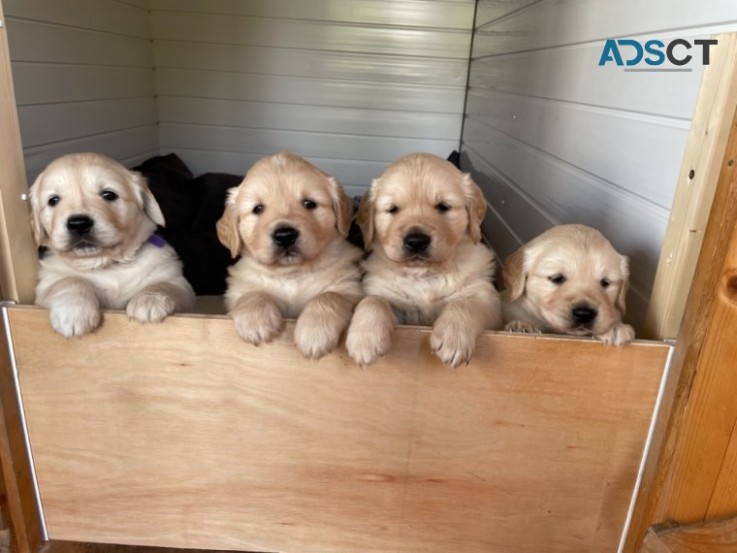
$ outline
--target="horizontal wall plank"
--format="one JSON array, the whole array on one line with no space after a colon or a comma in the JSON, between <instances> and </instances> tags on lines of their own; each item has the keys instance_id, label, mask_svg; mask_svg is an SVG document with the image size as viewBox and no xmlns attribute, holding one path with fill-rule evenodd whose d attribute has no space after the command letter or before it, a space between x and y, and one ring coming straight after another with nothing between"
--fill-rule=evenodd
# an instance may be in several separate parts
<instances>
[{"instance_id":1,"label":"horizontal wall plank","mask_svg":"<svg viewBox=\"0 0 737 553\"><path fill-rule=\"evenodd\" d=\"M466 117L480 122L594 175L666 209L670 209L679 168L672 160L682 157L688 136L688 124L681 120L651 117L636 113L588 107L584 105L513 95L492 90L475 89L468 94Z\"/></svg>"},{"instance_id":2,"label":"horizontal wall plank","mask_svg":"<svg viewBox=\"0 0 737 553\"><path fill-rule=\"evenodd\" d=\"M68 65L16 62L13 66L13 77L16 93L22 106L36 104L74 102L89 100L118 99L144 96L155 97L153 68L79 65Z\"/></svg>"},{"instance_id":3,"label":"horizontal wall plank","mask_svg":"<svg viewBox=\"0 0 737 553\"><path fill-rule=\"evenodd\" d=\"M184 40L200 43L220 43L304 49L381 54L395 54L464 59L468 56L471 38L470 32L462 30L446 30L407 28L397 29L375 26L346 25L309 21L281 20L195 14L163 13L154 11L152 15L153 40Z\"/></svg>"},{"instance_id":4,"label":"horizontal wall plank","mask_svg":"<svg viewBox=\"0 0 737 553\"><path fill-rule=\"evenodd\" d=\"M173 149L205 149L249 153L271 153L283 150L288 150L303 156L344 159L348 160L361 159L372 161L390 162L406 154L418 151L433 153L445 157L457 147L457 142L453 140L408 139L373 136L326 134L306 132L207 126L192 126L184 124L160 123L160 138L162 147Z\"/></svg>"},{"instance_id":5,"label":"horizontal wall plank","mask_svg":"<svg viewBox=\"0 0 737 553\"><path fill-rule=\"evenodd\" d=\"M453 113L462 114L465 91L462 87L430 87L396 84L389 82L378 83L334 81L317 78L299 78L264 75L255 76L230 73L214 73L174 69L156 69L156 90L160 95L173 96L184 95L194 97L304 105L314 105L425 112Z\"/></svg>"},{"instance_id":6,"label":"horizontal wall plank","mask_svg":"<svg viewBox=\"0 0 737 553\"><path fill-rule=\"evenodd\" d=\"M16 18L67 26L117 35L122 35L150 39L150 25L149 14L141 9L111 0L66 0L62 2L55 0L3 0L3 6L7 16Z\"/></svg>"},{"instance_id":7,"label":"horizontal wall plank","mask_svg":"<svg viewBox=\"0 0 737 553\"><path fill-rule=\"evenodd\" d=\"M474 60L469 82L472 90L477 88L492 89L532 96L689 120L693 114L701 72L700 66L690 73L625 73L622 69L610 66L601 68L597 66L601 51L601 44L588 44L573 47L527 52Z\"/></svg>"},{"instance_id":8,"label":"horizontal wall plank","mask_svg":"<svg viewBox=\"0 0 737 553\"><path fill-rule=\"evenodd\" d=\"M474 128L474 124L467 124L468 133L463 143L476 155L469 154L474 175L492 168L505 177L505 180L489 179L499 188L487 192L488 199L500 213L504 214L503 202L507 202L507 196L517 194L521 190L552 217L552 221L534 221L529 218L505 218L513 229L523 227L517 233L525 242L541 232L538 227L547 227L549 223L579 223L595 227L608 237L620 252L630 257L633 283L643 290L650 290L656 269L660 248L667 223L668 211L620 190L610 188L597 179L543 153L512 141L487 128Z\"/></svg>"},{"instance_id":9,"label":"horizontal wall plank","mask_svg":"<svg viewBox=\"0 0 737 553\"><path fill-rule=\"evenodd\" d=\"M479 29L490 23L524 9L532 6L543 0L478 0L475 27Z\"/></svg>"},{"instance_id":10,"label":"horizontal wall plank","mask_svg":"<svg viewBox=\"0 0 737 553\"><path fill-rule=\"evenodd\" d=\"M326 106L314 106L308 107L297 105L179 97L159 96L158 116L161 123L173 123L186 120L190 124L217 126L244 127L258 129L291 130L324 133L369 135L388 137L457 140L460 133L460 120L457 114L434 114L431 120L426 114L415 112L375 110Z\"/></svg>"},{"instance_id":11,"label":"horizontal wall plank","mask_svg":"<svg viewBox=\"0 0 737 553\"><path fill-rule=\"evenodd\" d=\"M155 59L157 68L180 68L215 72L220 71L250 74L252 79L257 75L274 75L368 82L384 82L414 84L429 84L465 88L467 75L468 60L392 55L375 55L360 53L291 49L223 44L206 44L190 42L157 40L155 48Z\"/></svg>"},{"instance_id":12,"label":"horizontal wall plank","mask_svg":"<svg viewBox=\"0 0 737 553\"><path fill-rule=\"evenodd\" d=\"M98 152L109 156L120 161L142 160L157 154L159 145L158 141L157 126L153 124L147 126L126 129L90 136L25 149L26 172L29 183L33 182L40 172L54 159L64 154L79 152Z\"/></svg>"},{"instance_id":13,"label":"horizontal wall plank","mask_svg":"<svg viewBox=\"0 0 737 553\"><path fill-rule=\"evenodd\" d=\"M132 38L123 36L63 27L8 17L7 22L10 45L11 62L17 61L125 66L150 68L153 64L153 59L150 40L142 38Z\"/></svg>"},{"instance_id":14,"label":"horizontal wall plank","mask_svg":"<svg viewBox=\"0 0 737 553\"><path fill-rule=\"evenodd\" d=\"M131 99L113 100L104 100L92 102L79 102L20 107L18 111L24 148L128 128L156 124L156 104L153 98L144 97Z\"/></svg>"},{"instance_id":15,"label":"horizontal wall plank","mask_svg":"<svg viewBox=\"0 0 737 553\"><path fill-rule=\"evenodd\" d=\"M353 0L349 2L316 0L252 0L245 2L238 0L209 0L205 2L198 0L153 0L151 9L173 12L184 12L233 16L244 16L266 18L284 18L328 22L351 23L391 26L455 28L465 30L471 27L473 20L474 0L417 2L413 0Z\"/></svg>"},{"instance_id":16,"label":"horizontal wall plank","mask_svg":"<svg viewBox=\"0 0 737 553\"><path fill-rule=\"evenodd\" d=\"M242 153L218 151L178 149L162 148L162 154L177 153L195 175L210 172L222 172L240 175L244 175L253 164L261 158L277 152L273 151L261 153ZM320 158L309 156L304 156L312 163L327 173L336 177L339 183L345 187L350 196L361 195L366 192L372 180L380 175L389 164L385 162Z\"/></svg>"},{"instance_id":17,"label":"horizontal wall plank","mask_svg":"<svg viewBox=\"0 0 737 553\"><path fill-rule=\"evenodd\" d=\"M737 30L737 4L732 0L711 0L707 2L678 2L676 9L664 9L667 4L660 2L642 2L638 0L553 0L535 5L534 9L520 12L498 20L482 28L476 35L474 43L475 56L490 53L496 54L597 41L596 46L600 53L604 39L645 34L651 35L660 30L669 31L677 28L680 37L692 34L688 29L723 24L733 24Z\"/></svg>"},{"instance_id":18,"label":"horizontal wall plank","mask_svg":"<svg viewBox=\"0 0 737 553\"><path fill-rule=\"evenodd\" d=\"M125 314L106 313L103 327L80 340L66 340L50 331L45 310L14 308L10 312L31 442L50 538L232 550L436 553L454 551L546 552L614 551L621 533L668 350L663 344L642 343L616 349L592 340L568 340L486 333L479 338L476 358L463 370L449 371L429 352L427 328L398 327L390 355L368 371L356 368L342 349L318 362L306 363L292 345L292 323L275 343L257 348L241 343L228 318L175 316L156 326L129 322Z\"/></svg>"}]
</instances>

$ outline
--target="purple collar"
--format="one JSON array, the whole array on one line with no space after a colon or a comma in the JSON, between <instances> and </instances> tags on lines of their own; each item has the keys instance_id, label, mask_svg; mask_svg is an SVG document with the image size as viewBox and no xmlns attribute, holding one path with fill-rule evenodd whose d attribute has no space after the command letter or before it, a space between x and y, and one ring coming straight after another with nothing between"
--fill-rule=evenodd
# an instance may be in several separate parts
<instances>
[{"instance_id":1,"label":"purple collar","mask_svg":"<svg viewBox=\"0 0 737 553\"><path fill-rule=\"evenodd\" d=\"M148 238L147 242L159 248L163 248L166 244L166 240L158 234L154 233Z\"/></svg>"}]
</instances>

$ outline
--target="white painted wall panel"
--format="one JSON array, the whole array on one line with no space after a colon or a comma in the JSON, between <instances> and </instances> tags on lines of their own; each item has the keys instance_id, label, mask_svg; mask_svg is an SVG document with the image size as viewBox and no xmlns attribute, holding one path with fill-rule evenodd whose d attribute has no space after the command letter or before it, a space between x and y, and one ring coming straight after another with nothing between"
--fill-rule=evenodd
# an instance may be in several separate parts
<instances>
[{"instance_id":1,"label":"white painted wall panel","mask_svg":"<svg viewBox=\"0 0 737 553\"><path fill-rule=\"evenodd\" d=\"M292 149L329 172L333 167L343 184L364 188L389 163L405 152L427 150L446 156L459 145L475 3L471 0L356 0L256 0L245 2L230 0L153 0L151 7L162 152L176 151L195 172L233 168L246 169L251 162L282 149Z\"/></svg>"},{"instance_id":2,"label":"white painted wall panel","mask_svg":"<svg viewBox=\"0 0 737 553\"><path fill-rule=\"evenodd\" d=\"M28 178L31 182L47 163L62 154L83 151L99 151L130 165L158 153L158 134L148 1L86 0L2 0L7 22L12 68Z\"/></svg>"},{"instance_id":3,"label":"white painted wall panel","mask_svg":"<svg viewBox=\"0 0 737 553\"><path fill-rule=\"evenodd\" d=\"M259 75L250 75L226 72L212 72L175 69L156 69L156 89L159 95L159 106L165 104L170 96L246 101L268 102L280 105L343 107L384 110L409 111L425 113L430 121L433 113L454 114L460 123L462 116L464 89L455 87L434 87L388 82L349 81L285 76Z\"/></svg>"},{"instance_id":4,"label":"white painted wall panel","mask_svg":"<svg viewBox=\"0 0 737 553\"><path fill-rule=\"evenodd\" d=\"M708 37L712 31L737 30L737 4L732 0L653 0L649 2L597 0L480 0L476 18L466 115L462 139L463 161L487 194L491 210L485 225L487 236L502 258L553 224L579 222L599 228L631 261L633 289L630 295L630 318L637 326L642 322L660 252L701 77L701 65L691 64L691 72L631 73L614 66L597 66L606 37L658 38L662 39Z\"/></svg>"}]
</instances>

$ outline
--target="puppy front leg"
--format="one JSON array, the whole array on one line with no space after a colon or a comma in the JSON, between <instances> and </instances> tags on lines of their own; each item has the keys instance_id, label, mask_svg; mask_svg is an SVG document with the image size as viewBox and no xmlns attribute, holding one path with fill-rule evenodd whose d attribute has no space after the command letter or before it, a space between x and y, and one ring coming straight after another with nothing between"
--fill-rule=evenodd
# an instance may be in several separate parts
<instances>
[{"instance_id":1,"label":"puppy front leg","mask_svg":"<svg viewBox=\"0 0 737 553\"><path fill-rule=\"evenodd\" d=\"M495 328L500 324L499 309L493 309L476 299L465 299L448 302L434 323L430 343L432 351L440 358L443 363L451 367L456 367L460 364L469 362L475 349L477 336L484 330L490 328Z\"/></svg>"},{"instance_id":2,"label":"puppy front leg","mask_svg":"<svg viewBox=\"0 0 737 553\"><path fill-rule=\"evenodd\" d=\"M356 304L354 300L335 292L325 292L313 298L307 305L296 321L294 336L295 344L305 357L318 359L333 350L337 345L342 333L347 327L351 319L351 315Z\"/></svg>"},{"instance_id":3,"label":"puppy front leg","mask_svg":"<svg viewBox=\"0 0 737 553\"><path fill-rule=\"evenodd\" d=\"M176 312L190 311L194 304L194 294L188 283L184 282L162 282L151 284L133 296L126 306L128 316L141 322L160 322L168 316Z\"/></svg>"},{"instance_id":4,"label":"puppy front leg","mask_svg":"<svg viewBox=\"0 0 737 553\"><path fill-rule=\"evenodd\" d=\"M241 296L229 313L234 322L236 331L244 341L256 345L270 341L280 333L284 323L282 313L274 299L268 295L260 292L250 292Z\"/></svg>"},{"instance_id":5,"label":"puppy front leg","mask_svg":"<svg viewBox=\"0 0 737 553\"><path fill-rule=\"evenodd\" d=\"M364 367L374 363L385 354L391 348L391 335L396 324L396 318L389 303L385 299L375 296L367 296L361 300L355 310L348 332L346 340L346 347L350 356L359 366Z\"/></svg>"},{"instance_id":6,"label":"puppy front leg","mask_svg":"<svg viewBox=\"0 0 737 553\"><path fill-rule=\"evenodd\" d=\"M37 304L49 309L49 317L52 328L58 333L68 338L75 336L81 336L90 332L97 328L101 321L101 313L99 300L91 283L80 277L68 277L59 280L38 292L36 300Z\"/></svg>"}]
</instances>

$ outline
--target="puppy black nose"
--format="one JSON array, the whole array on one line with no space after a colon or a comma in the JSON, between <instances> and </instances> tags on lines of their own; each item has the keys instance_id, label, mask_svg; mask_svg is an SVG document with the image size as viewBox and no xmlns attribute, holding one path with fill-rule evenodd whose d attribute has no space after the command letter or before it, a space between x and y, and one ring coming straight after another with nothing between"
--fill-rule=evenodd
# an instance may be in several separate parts
<instances>
[{"instance_id":1,"label":"puppy black nose","mask_svg":"<svg viewBox=\"0 0 737 553\"><path fill-rule=\"evenodd\" d=\"M404 237L403 244L404 248L407 252L417 254L426 252L431 242L431 237L425 233L419 232L411 232Z\"/></svg>"},{"instance_id":2,"label":"puppy black nose","mask_svg":"<svg viewBox=\"0 0 737 553\"><path fill-rule=\"evenodd\" d=\"M66 226L70 232L81 236L88 233L94 225L94 220L90 217L86 215L72 215L67 219Z\"/></svg>"},{"instance_id":3,"label":"puppy black nose","mask_svg":"<svg viewBox=\"0 0 737 553\"><path fill-rule=\"evenodd\" d=\"M272 239L274 243L281 247L285 248L294 245L300 234L296 228L288 226L276 228L272 233Z\"/></svg>"},{"instance_id":4,"label":"puppy black nose","mask_svg":"<svg viewBox=\"0 0 737 553\"><path fill-rule=\"evenodd\" d=\"M598 314L597 310L587 306L580 306L572 308L572 314L575 322L579 324L586 324L590 323L595 319Z\"/></svg>"}]
</instances>

